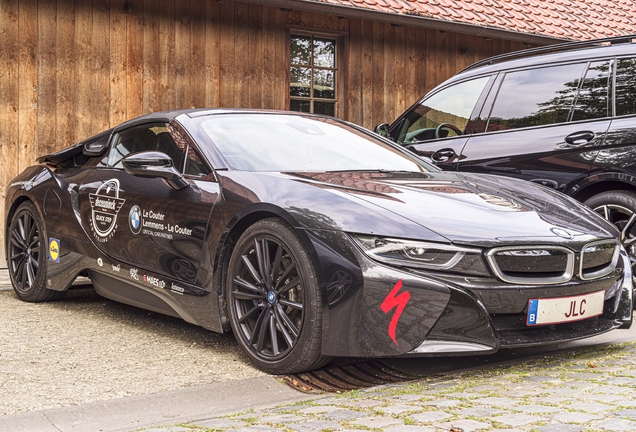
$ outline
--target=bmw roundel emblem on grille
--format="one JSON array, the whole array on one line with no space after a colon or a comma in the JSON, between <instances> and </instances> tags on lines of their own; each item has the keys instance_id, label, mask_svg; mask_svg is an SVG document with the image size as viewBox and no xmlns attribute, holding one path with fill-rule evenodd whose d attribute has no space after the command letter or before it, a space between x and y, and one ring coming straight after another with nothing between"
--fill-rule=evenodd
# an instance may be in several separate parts
<instances>
[{"instance_id":1,"label":"bmw roundel emblem on grille","mask_svg":"<svg viewBox=\"0 0 636 432\"><path fill-rule=\"evenodd\" d=\"M570 232L564 229L556 227L554 227L549 230L552 232L556 235L563 238L568 239L573 239L574 237Z\"/></svg>"},{"instance_id":2,"label":"bmw roundel emblem on grille","mask_svg":"<svg viewBox=\"0 0 636 432\"><path fill-rule=\"evenodd\" d=\"M141 220L141 209L136 205L131 208L129 215L129 225L131 230L134 235L139 234L142 225Z\"/></svg>"}]
</instances>

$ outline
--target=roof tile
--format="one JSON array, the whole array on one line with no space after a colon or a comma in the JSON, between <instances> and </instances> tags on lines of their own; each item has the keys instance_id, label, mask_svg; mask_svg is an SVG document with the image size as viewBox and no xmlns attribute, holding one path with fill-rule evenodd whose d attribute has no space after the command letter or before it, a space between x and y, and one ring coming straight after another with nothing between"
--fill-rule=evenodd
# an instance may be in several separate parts
<instances>
[{"instance_id":1,"label":"roof tile","mask_svg":"<svg viewBox=\"0 0 636 432\"><path fill-rule=\"evenodd\" d=\"M636 34L636 21L630 18L636 16L636 1L632 0L312 0L318 2L322 2L389 13L429 16L435 19L477 25L487 25L504 30L577 40L583 40L625 34Z\"/></svg>"}]
</instances>

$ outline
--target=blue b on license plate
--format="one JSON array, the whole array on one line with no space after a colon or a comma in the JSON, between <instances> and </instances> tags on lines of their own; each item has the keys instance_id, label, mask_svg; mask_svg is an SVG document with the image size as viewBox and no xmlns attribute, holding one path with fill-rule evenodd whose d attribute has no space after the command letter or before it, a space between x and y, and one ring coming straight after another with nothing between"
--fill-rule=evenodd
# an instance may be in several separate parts
<instances>
[{"instance_id":1,"label":"blue b on license plate","mask_svg":"<svg viewBox=\"0 0 636 432\"><path fill-rule=\"evenodd\" d=\"M577 321L594 317L602 314L603 310L605 291L600 291L577 296L537 299L530 299L528 303L527 325L531 326L536 325L546 325Z\"/></svg>"}]
</instances>

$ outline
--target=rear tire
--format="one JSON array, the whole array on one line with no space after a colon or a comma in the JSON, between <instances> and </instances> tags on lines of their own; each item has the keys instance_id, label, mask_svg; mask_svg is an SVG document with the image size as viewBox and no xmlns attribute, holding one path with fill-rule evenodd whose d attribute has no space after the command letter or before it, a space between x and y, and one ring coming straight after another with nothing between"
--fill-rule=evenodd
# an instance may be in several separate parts
<instances>
[{"instance_id":1,"label":"rear tire","mask_svg":"<svg viewBox=\"0 0 636 432\"><path fill-rule=\"evenodd\" d=\"M38 213L35 207L29 200L19 206L11 221L9 228L7 246L9 274L14 291L21 300L29 302L40 302L57 300L65 295L65 291L55 291L46 288L46 265L47 253L43 227Z\"/></svg>"},{"instance_id":2,"label":"rear tire","mask_svg":"<svg viewBox=\"0 0 636 432\"><path fill-rule=\"evenodd\" d=\"M254 364L262 370L274 374L288 374L320 368L330 359L321 355L322 303L316 272L309 255L292 227L280 220L272 218L260 221L248 228L240 237L230 259L226 284L230 322L235 337L242 349Z\"/></svg>"}]
</instances>

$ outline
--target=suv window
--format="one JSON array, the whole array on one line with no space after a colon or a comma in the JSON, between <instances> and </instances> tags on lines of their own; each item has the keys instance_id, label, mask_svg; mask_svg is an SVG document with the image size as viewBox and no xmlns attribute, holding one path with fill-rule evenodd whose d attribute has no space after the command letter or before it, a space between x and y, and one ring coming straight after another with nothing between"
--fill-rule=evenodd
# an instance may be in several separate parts
<instances>
[{"instance_id":1,"label":"suv window","mask_svg":"<svg viewBox=\"0 0 636 432\"><path fill-rule=\"evenodd\" d=\"M618 59L617 63L615 92L616 92L615 102L616 116L636 114L636 59Z\"/></svg>"},{"instance_id":2,"label":"suv window","mask_svg":"<svg viewBox=\"0 0 636 432\"><path fill-rule=\"evenodd\" d=\"M164 153L171 157L174 167L182 172L184 151L177 146L171 136L167 124L161 123L155 123L135 126L120 132L114 137L108 160L108 167L122 168L121 160L129 154L145 151L159 151Z\"/></svg>"},{"instance_id":3,"label":"suv window","mask_svg":"<svg viewBox=\"0 0 636 432\"><path fill-rule=\"evenodd\" d=\"M574 64L513 72L507 73L500 88L491 113L487 129L487 132L567 122L580 81L588 63Z\"/></svg>"},{"instance_id":4,"label":"suv window","mask_svg":"<svg viewBox=\"0 0 636 432\"><path fill-rule=\"evenodd\" d=\"M576 100L573 109L572 121L594 119L599 118L608 117L608 107L609 103L608 88L610 65L609 60L591 63L584 78Z\"/></svg>"},{"instance_id":5,"label":"suv window","mask_svg":"<svg viewBox=\"0 0 636 432\"><path fill-rule=\"evenodd\" d=\"M400 129L397 142L402 143L414 142L446 137L451 133L458 135L465 132L474 108L490 77L483 77L477 79L463 82L440 91L425 100L407 115ZM453 128L445 127L439 125L452 125L461 133L452 132Z\"/></svg>"}]
</instances>

